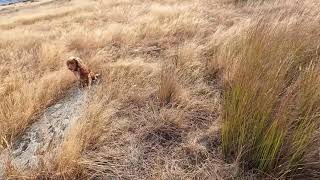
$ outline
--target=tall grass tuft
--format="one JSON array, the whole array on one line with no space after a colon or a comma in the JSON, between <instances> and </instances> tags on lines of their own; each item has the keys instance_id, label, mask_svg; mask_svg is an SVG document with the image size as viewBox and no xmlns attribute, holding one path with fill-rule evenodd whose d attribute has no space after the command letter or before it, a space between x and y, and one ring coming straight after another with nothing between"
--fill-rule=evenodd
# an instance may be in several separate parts
<instances>
[{"instance_id":1,"label":"tall grass tuft","mask_svg":"<svg viewBox=\"0 0 320 180\"><path fill-rule=\"evenodd\" d=\"M260 20L242 31L225 44L220 53L230 55L219 60L228 62L229 66L235 67L231 82L225 87L222 135L223 150L226 155L232 155L239 158L247 168L253 168L265 172L275 171L279 177L294 173L302 163L307 147L312 141L312 137L320 123L319 116L320 94L319 67L317 49L311 34L307 35L300 22L292 23L291 27L285 26L280 22L271 25L270 21Z\"/></svg>"},{"instance_id":2,"label":"tall grass tuft","mask_svg":"<svg viewBox=\"0 0 320 180\"><path fill-rule=\"evenodd\" d=\"M163 71L162 69L159 85L159 98L161 105L165 105L175 100L177 94L178 89L177 84L178 86L177 81L175 75L174 69L170 68L163 68Z\"/></svg>"}]
</instances>

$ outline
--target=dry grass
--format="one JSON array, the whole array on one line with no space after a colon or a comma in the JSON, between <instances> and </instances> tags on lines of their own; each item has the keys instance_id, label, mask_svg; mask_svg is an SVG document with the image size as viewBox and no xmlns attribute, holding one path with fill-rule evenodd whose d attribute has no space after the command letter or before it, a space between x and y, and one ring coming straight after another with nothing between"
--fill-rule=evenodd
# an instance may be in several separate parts
<instances>
[{"instance_id":1,"label":"dry grass","mask_svg":"<svg viewBox=\"0 0 320 180\"><path fill-rule=\"evenodd\" d=\"M317 42L313 42L314 38L313 35L306 36L304 29L298 27L281 27L281 24L271 28L264 25L264 19L249 27L248 31L240 35L239 46L241 47L229 45L228 48L234 49L235 54L227 59L233 62L239 63L232 78L231 87L227 87L225 95L223 138L225 153L235 153L243 159L245 159L250 165L263 171L267 171L274 168L284 169L284 174L295 170L301 162L303 156L308 146L312 141L311 137L315 132L319 125L317 117L319 113L318 105L320 99L319 94L317 54ZM309 21L307 27L313 27L313 23ZM291 31L296 28L295 32L288 32L287 28ZM298 26L299 22L291 26ZM232 44L238 41L232 40ZM308 133L304 132L307 128Z\"/></svg>"},{"instance_id":2,"label":"dry grass","mask_svg":"<svg viewBox=\"0 0 320 180\"><path fill-rule=\"evenodd\" d=\"M32 39L27 37L22 40L20 38L20 43L15 40L7 40L6 44L2 44L1 55L1 89L0 93L1 101L0 105L1 109L0 114L0 127L2 131L0 133L1 138L0 149L5 147L18 135L22 133L27 126L33 119L37 113L41 112L42 109L50 104L56 99L63 95L63 91L69 87L72 82L72 77L62 67L63 61L62 57L63 51L58 44L54 46L51 44L47 43L45 39Z\"/></svg>"},{"instance_id":3,"label":"dry grass","mask_svg":"<svg viewBox=\"0 0 320 180\"><path fill-rule=\"evenodd\" d=\"M239 3L224 0L202 1L170 0L160 1L127 0L105 1L74 1L44 5L9 13L0 24L0 116L0 150L10 145L36 118L39 113L62 96L73 83L72 75L64 66L64 59L70 55L80 56L96 71L102 74L101 82L89 92L89 100L84 114L71 129L56 152L48 151L37 168L23 173L10 165L7 169L7 179L97 179L101 178L132 179L223 179L232 178L253 179L257 176L272 178L283 178L294 177L298 174L304 177L319 177L319 114L320 90L318 45L319 41L319 3L314 0L305 0L297 5L294 0Z\"/></svg>"},{"instance_id":4,"label":"dry grass","mask_svg":"<svg viewBox=\"0 0 320 180\"><path fill-rule=\"evenodd\" d=\"M274 178L293 176L300 171L305 163L311 163L315 165L319 163L319 157L310 162L305 162L304 158L307 153L313 153L308 151L308 147L314 145L313 141L319 138L313 136L319 128L319 104L320 100L319 87L319 60L318 48L319 40L313 31L320 26L310 16L300 14L310 10L301 8L299 13L282 12L278 14L266 14L260 19L251 21L222 45L217 54L217 62L226 62L227 76L226 90L224 97L224 106L222 136L224 153L228 156L233 156L242 162L246 168L253 168L268 173L272 172Z\"/></svg>"}]
</instances>

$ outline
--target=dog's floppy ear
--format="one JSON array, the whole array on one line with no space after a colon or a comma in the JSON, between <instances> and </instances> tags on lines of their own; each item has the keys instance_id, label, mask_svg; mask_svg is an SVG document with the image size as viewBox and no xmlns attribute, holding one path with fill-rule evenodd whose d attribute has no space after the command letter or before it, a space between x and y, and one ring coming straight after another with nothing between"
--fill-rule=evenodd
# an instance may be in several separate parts
<instances>
[{"instance_id":1,"label":"dog's floppy ear","mask_svg":"<svg viewBox=\"0 0 320 180\"><path fill-rule=\"evenodd\" d=\"M78 67L82 67L83 65L83 64L82 60L78 57L70 56L72 57L69 57L67 61L67 65L70 64L75 64L77 68Z\"/></svg>"},{"instance_id":2,"label":"dog's floppy ear","mask_svg":"<svg viewBox=\"0 0 320 180\"><path fill-rule=\"evenodd\" d=\"M72 63L72 59L70 58L68 58L66 62L66 64L67 66Z\"/></svg>"},{"instance_id":3,"label":"dog's floppy ear","mask_svg":"<svg viewBox=\"0 0 320 180\"><path fill-rule=\"evenodd\" d=\"M84 65L82 60L78 57L73 57L73 59L76 63L77 67L83 67L83 65Z\"/></svg>"}]
</instances>

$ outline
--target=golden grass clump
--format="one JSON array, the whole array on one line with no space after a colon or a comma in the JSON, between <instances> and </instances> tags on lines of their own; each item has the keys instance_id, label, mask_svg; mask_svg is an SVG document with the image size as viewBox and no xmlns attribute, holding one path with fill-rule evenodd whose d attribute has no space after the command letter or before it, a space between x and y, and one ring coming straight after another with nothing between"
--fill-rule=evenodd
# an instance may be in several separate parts
<instances>
[{"instance_id":1,"label":"golden grass clump","mask_svg":"<svg viewBox=\"0 0 320 180\"><path fill-rule=\"evenodd\" d=\"M2 63L1 65L2 69L2 84L0 94L1 99L0 106L0 126L1 130L0 135L2 137L0 141L0 149L2 149L8 145L15 137L23 132L33 119L37 113L40 113L42 109L52 103L54 100L63 95L63 91L69 87L73 80L73 79L62 66L63 60L62 58L63 48L58 45L50 45L47 43L41 43L42 39L32 39L27 36L27 37L17 40L21 43L13 43L9 42L17 39L9 40L1 51Z\"/></svg>"},{"instance_id":2,"label":"golden grass clump","mask_svg":"<svg viewBox=\"0 0 320 180\"><path fill-rule=\"evenodd\" d=\"M171 67L171 69L167 68L162 70L160 79L159 88L159 99L161 104L164 105L168 104L168 103L172 102L177 98L178 94L178 86L174 71Z\"/></svg>"},{"instance_id":3,"label":"golden grass clump","mask_svg":"<svg viewBox=\"0 0 320 180\"><path fill-rule=\"evenodd\" d=\"M227 61L228 67L234 67L232 77L227 78L232 82L226 84L224 95L222 139L225 154L233 156L244 163L247 168L255 168L265 172L274 172L277 177L293 176L297 170L302 168L304 163L317 163L318 159L311 162L304 162L304 157L308 151L308 147L313 144L314 135L320 124L318 116L320 99L319 92L320 85L319 81L318 44L315 34L310 33L319 26L312 19L306 20L298 17L293 23L291 17L277 21L266 18L253 22L224 44L221 53L233 52L218 61ZM286 22L291 20L290 25Z\"/></svg>"}]
</instances>

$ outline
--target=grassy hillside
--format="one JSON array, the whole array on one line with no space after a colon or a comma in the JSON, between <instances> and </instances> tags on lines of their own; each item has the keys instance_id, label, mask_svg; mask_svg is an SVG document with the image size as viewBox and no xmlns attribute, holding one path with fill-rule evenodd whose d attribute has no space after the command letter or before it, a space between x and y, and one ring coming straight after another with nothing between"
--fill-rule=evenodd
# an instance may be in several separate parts
<instances>
[{"instance_id":1,"label":"grassy hillside","mask_svg":"<svg viewBox=\"0 0 320 180\"><path fill-rule=\"evenodd\" d=\"M79 56L95 71L101 73L101 82L88 92L89 100L84 115L71 128L58 151L48 151L40 155L42 160L37 168L22 172L8 161L5 176L10 179L95 179L103 178L130 179L251 179L320 178L320 65L319 56L320 3L316 0L267 0L263 1L221 0L98 0L66 1L58 0L22 4L0 8L0 151L11 147L12 143L34 122L44 109L63 97L69 88L75 85L75 77L66 69L65 62L69 56Z\"/></svg>"}]
</instances>

